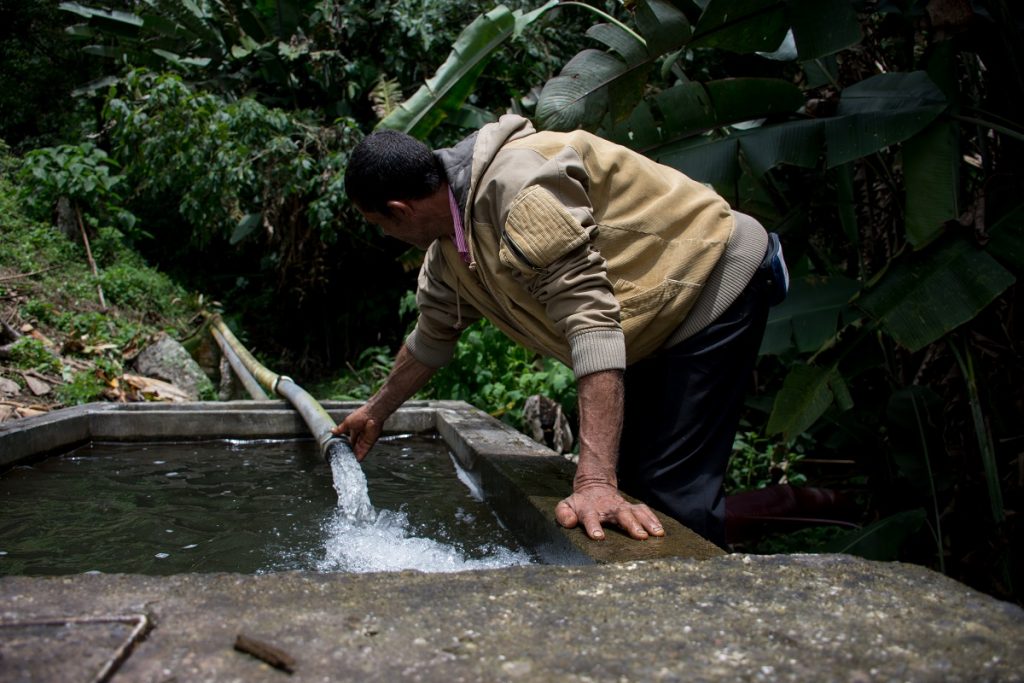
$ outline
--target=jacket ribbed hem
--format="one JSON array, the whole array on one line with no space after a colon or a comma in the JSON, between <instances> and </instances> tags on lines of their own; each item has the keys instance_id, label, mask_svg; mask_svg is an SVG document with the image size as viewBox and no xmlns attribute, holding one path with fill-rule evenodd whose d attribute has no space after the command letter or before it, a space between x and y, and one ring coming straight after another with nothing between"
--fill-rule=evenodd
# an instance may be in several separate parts
<instances>
[{"instance_id":1,"label":"jacket ribbed hem","mask_svg":"<svg viewBox=\"0 0 1024 683\"><path fill-rule=\"evenodd\" d=\"M574 373L577 378L596 372L607 370L623 370L626 366L625 339L621 329L614 329L602 328L581 333L568 340L571 350L572 365Z\"/></svg>"},{"instance_id":2,"label":"jacket ribbed hem","mask_svg":"<svg viewBox=\"0 0 1024 683\"><path fill-rule=\"evenodd\" d=\"M453 358L456 342L432 342L419 332L417 327L405 340L405 345L410 354L419 362L431 368L441 368Z\"/></svg>"},{"instance_id":3,"label":"jacket ribbed hem","mask_svg":"<svg viewBox=\"0 0 1024 683\"><path fill-rule=\"evenodd\" d=\"M735 227L725 251L706 281L701 294L683 323L671 334L662 347L668 348L696 334L717 319L739 296L747 286L763 260L768 246L767 232L757 220L748 215L733 210Z\"/></svg>"}]
</instances>

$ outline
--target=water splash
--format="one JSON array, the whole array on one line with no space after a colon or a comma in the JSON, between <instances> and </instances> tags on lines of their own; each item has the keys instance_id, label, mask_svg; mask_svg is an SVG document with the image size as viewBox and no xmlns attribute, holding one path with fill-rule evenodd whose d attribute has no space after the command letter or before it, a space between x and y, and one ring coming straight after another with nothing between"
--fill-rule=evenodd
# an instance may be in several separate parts
<instances>
[{"instance_id":1,"label":"water splash","mask_svg":"<svg viewBox=\"0 0 1024 683\"><path fill-rule=\"evenodd\" d=\"M417 570L425 572L452 572L529 564L533 560L527 553L498 546L485 547L485 556L475 559L468 558L456 547L436 540L411 535L407 516L402 512L380 510L373 521L354 521L339 510L325 524L326 540L324 557L316 564L319 572L363 572Z\"/></svg>"},{"instance_id":2,"label":"water splash","mask_svg":"<svg viewBox=\"0 0 1024 683\"><path fill-rule=\"evenodd\" d=\"M338 496L338 507L324 524L325 542L324 557L317 562L317 570L323 572L354 572L397 571L411 569L427 572L448 572L505 567L532 563L533 559L527 552L514 550L498 545L482 548L483 557L470 558L456 547L433 539L413 536L407 515L402 511L375 510L370 501L366 476L347 443L338 440L328 447L328 455ZM480 495L479 487L467 482L468 475L456 466L459 477L476 495Z\"/></svg>"}]
</instances>

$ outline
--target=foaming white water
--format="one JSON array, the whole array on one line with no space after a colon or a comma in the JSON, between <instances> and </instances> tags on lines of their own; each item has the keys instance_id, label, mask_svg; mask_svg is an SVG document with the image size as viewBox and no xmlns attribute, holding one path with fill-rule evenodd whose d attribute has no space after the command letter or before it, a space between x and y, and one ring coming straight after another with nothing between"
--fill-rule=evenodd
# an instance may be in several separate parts
<instances>
[{"instance_id":1,"label":"foaming white water","mask_svg":"<svg viewBox=\"0 0 1024 683\"><path fill-rule=\"evenodd\" d=\"M415 570L427 572L447 572L504 567L530 563L527 553L513 551L503 547L490 547L485 558L469 559L455 547L434 540L409 535L408 521L404 513L381 510L372 522L352 520L339 511L324 525L327 537L325 557L318 563L317 571L328 572L337 571L360 572Z\"/></svg>"},{"instance_id":2,"label":"foaming white water","mask_svg":"<svg viewBox=\"0 0 1024 683\"><path fill-rule=\"evenodd\" d=\"M413 570L428 572L448 572L505 567L531 563L529 553L496 546L483 548L486 554L480 558L469 558L456 547L432 539L412 536L407 516L401 512L374 509L369 499L367 481L361 467L346 444L329 450L335 490L338 494L338 507L324 524L325 555L317 564L317 570L323 572L361 572ZM479 486L473 486L466 473L457 467L458 476L476 496L480 494Z\"/></svg>"}]
</instances>

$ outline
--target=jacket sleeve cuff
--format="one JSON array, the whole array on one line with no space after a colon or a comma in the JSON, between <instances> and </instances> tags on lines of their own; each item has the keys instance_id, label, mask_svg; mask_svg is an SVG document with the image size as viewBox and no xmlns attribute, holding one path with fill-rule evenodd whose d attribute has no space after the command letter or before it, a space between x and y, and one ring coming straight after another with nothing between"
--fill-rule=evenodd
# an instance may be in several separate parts
<instances>
[{"instance_id":1,"label":"jacket sleeve cuff","mask_svg":"<svg viewBox=\"0 0 1024 683\"><path fill-rule=\"evenodd\" d=\"M604 328L586 331L573 336L568 340L571 349L572 363L574 373L577 378L596 372L607 370L624 370L626 366L626 359L624 335L620 328Z\"/></svg>"},{"instance_id":2,"label":"jacket sleeve cuff","mask_svg":"<svg viewBox=\"0 0 1024 683\"><path fill-rule=\"evenodd\" d=\"M456 345L456 341L430 339L416 327L405 340L405 345L410 354L418 361L431 368L439 368L447 364L453 357Z\"/></svg>"}]
</instances>

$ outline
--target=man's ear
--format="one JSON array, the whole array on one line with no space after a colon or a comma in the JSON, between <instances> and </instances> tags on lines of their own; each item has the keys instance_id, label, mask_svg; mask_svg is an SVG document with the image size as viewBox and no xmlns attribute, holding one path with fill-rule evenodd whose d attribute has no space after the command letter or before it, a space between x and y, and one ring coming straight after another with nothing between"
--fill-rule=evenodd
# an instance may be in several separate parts
<instances>
[{"instance_id":1,"label":"man's ear","mask_svg":"<svg viewBox=\"0 0 1024 683\"><path fill-rule=\"evenodd\" d=\"M410 217L413 211L412 207L409 202L402 200L389 200L386 205L393 216L396 216L406 218Z\"/></svg>"}]
</instances>

